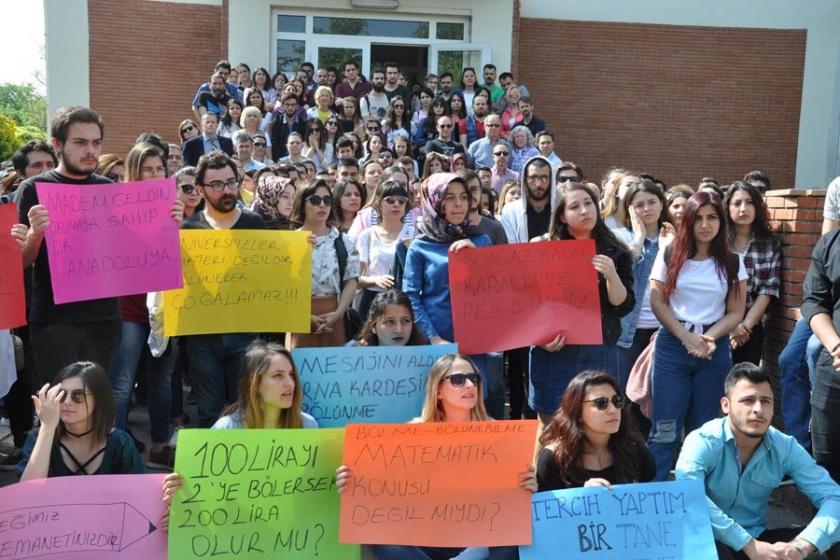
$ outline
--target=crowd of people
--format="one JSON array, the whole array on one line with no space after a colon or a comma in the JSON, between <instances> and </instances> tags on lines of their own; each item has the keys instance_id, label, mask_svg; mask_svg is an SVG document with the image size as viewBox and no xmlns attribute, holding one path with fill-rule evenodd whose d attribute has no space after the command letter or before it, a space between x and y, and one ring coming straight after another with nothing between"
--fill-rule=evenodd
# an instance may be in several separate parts
<instances>
[{"instance_id":1,"label":"crowd of people","mask_svg":"<svg viewBox=\"0 0 840 560\"><path fill-rule=\"evenodd\" d=\"M361 77L359 62L348 59L340 70L304 64L293 77L220 61L192 100L193 117L179 123L176 137L145 131L126 155L102 153L105 126L95 110L63 107L52 120L50 142L30 141L18 149L2 185L3 195L17 206L18 223L8 233L20 244L27 288L28 326L3 333L18 343L19 376L4 400L16 450L3 460L25 480L61 475L131 473L172 468L180 428L317 428L317 421L302 410L301 384L289 350L302 347L427 345L455 342L449 287L448 255L501 244L593 239L603 341L600 345L567 344L564 332L525 348L473 356L450 354L438 360L429 372L425 404L416 422L453 422L537 418L542 429L537 452L523 464L520 486L529 491L683 478L704 480L720 558L805 558L840 541L840 385L840 247L840 180L831 184L826 199L824 236L816 247L802 305L802 317L780 359L784 432L771 427L774 395L769 375L760 368L764 345L764 318L781 291L782 246L769 225L765 198L771 179L757 170L727 184L706 176L696 184L667 185L653 174L615 167L593 182L580 166L555 154L555 136L537 116L527 88L489 63L482 69L426 76L422 84L411 84L395 62ZM50 226L49 210L38 201L35 183L93 184L173 177L179 191L170 216L184 229L299 230L308 232L312 255L310 333L235 333L165 337L161 292L56 305L44 235ZM785 476L791 478L819 510L807 528L767 531L766 501ZM379 558L514 558L516 548L448 550L394 546L375 546ZM133 401L147 404L151 431L150 447L127 431ZM340 490L353 482L352 470L343 466L336 474ZM183 481L173 473L163 487L169 500ZM184 413L187 398L197 403L197 419Z\"/></svg>"}]
</instances>

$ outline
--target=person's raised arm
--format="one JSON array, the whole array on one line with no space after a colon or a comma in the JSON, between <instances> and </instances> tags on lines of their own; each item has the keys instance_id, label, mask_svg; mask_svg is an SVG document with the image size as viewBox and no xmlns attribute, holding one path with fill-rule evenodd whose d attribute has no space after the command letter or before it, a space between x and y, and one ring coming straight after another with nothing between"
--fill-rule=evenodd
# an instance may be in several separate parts
<instances>
[{"instance_id":1,"label":"person's raised arm","mask_svg":"<svg viewBox=\"0 0 840 560\"><path fill-rule=\"evenodd\" d=\"M61 403L66 394L59 383L51 387L46 383L38 393L32 397L36 413L40 420L38 435L21 477L21 481L35 480L48 477L51 451L60 419L60 411Z\"/></svg>"}]
</instances>

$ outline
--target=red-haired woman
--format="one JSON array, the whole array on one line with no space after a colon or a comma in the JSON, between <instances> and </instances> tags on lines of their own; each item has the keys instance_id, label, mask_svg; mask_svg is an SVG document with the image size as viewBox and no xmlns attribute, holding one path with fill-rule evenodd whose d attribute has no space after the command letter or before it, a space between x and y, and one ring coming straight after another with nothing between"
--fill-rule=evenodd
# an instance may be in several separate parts
<instances>
[{"instance_id":1,"label":"red-haired woman","mask_svg":"<svg viewBox=\"0 0 840 560\"><path fill-rule=\"evenodd\" d=\"M637 482L649 482L656 475L654 460L633 423L629 408L625 407L627 400L615 379L604 371L588 370L576 375L569 384L558 409L540 437L541 448L537 463L537 480L539 492L585 486L601 486Z\"/></svg>"},{"instance_id":2,"label":"red-haired woman","mask_svg":"<svg viewBox=\"0 0 840 560\"><path fill-rule=\"evenodd\" d=\"M676 239L666 250L659 252L651 273L651 307L662 325L657 338L652 373L653 413L653 428L648 442L657 464L657 480L664 480L668 475L683 429L688 432L717 416L724 379L732 364L729 334L744 317L747 275L742 260L729 250L726 217L720 197L714 193L698 192L689 198Z\"/></svg>"}]
</instances>

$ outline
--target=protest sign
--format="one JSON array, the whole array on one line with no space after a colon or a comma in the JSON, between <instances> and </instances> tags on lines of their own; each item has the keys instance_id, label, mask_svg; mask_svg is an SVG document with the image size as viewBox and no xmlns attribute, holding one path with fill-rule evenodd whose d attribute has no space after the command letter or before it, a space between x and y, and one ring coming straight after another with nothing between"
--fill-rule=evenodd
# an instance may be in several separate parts
<instances>
[{"instance_id":1,"label":"protest sign","mask_svg":"<svg viewBox=\"0 0 840 560\"><path fill-rule=\"evenodd\" d=\"M537 421L500 421L494 422L390 424L349 424L346 428L344 459L354 475L341 500L341 542L456 547L517 545L531 543L530 506L532 494L519 486L519 474L526 471L532 457L537 427Z\"/></svg>"},{"instance_id":2,"label":"protest sign","mask_svg":"<svg viewBox=\"0 0 840 560\"><path fill-rule=\"evenodd\" d=\"M164 296L164 328L166 336L244 332L309 332L311 317L311 246L308 242L309 232L256 230L181 230L181 252L183 261L184 287L178 290L167 291Z\"/></svg>"},{"instance_id":3,"label":"protest sign","mask_svg":"<svg viewBox=\"0 0 840 560\"><path fill-rule=\"evenodd\" d=\"M425 386L430 368L439 357L457 351L457 345L448 345L371 347L361 346L338 348L299 348L291 352L302 383L304 396L304 411L315 417L320 427L344 427L348 422L381 423L406 422L420 415L425 394Z\"/></svg>"},{"instance_id":4,"label":"protest sign","mask_svg":"<svg viewBox=\"0 0 840 560\"><path fill-rule=\"evenodd\" d=\"M114 475L47 478L14 484L0 490L0 558L15 560L49 557L58 559L91 558L106 560L146 560L154 558L165 558L167 547L166 531L160 530L160 522L166 507L162 500L163 474L145 475Z\"/></svg>"},{"instance_id":5,"label":"protest sign","mask_svg":"<svg viewBox=\"0 0 840 560\"><path fill-rule=\"evenodd\" d=\"M462 353L473 354L506 350L551 342L560 332L566 336L566 344L602 344L601 318L597 275L591 261L595 253L594 240L578 241L551 241L535 243L504 245L460 251L449 255L449 274L455 339Z\"/></svg>"},{"instance_id":6,"label":"protest sign","mask_svg":"<svg viewBox=\"0 0 840 560\"><path fill-rule=\"evenodd\" d=\"M0 329L5 329L26 325L25 297L23 279L23 264L21 250L17 242L10 234L12 226L18 223L16 206L12 203L0 204Z\"/></svg>"},{"instance_id":7,"label":"protest sign","mask_svg":"<svg viewBox=\"0 0 840 560\"><path fill-rule=\"evenodd\" d=\"M297 430L239 429L235 430L183 430L179 433L175 471L185 478L185 485L174 498L169 526L169 558L184 560L201 558L274 559L359 559L359 546L338 544L339 495L335 486L335 471L341 464L343 429L301 429Z\"/></svg>"},{"instance_id":8,"label":"protest sign","mask_svg":"<svg viewBox=\"0 0 840 560\"><path fill-rule=\"evenodd\" d=\"M717 558L703 483L696 479L666 482L618 485L609 490L602 487L568 489L534 494L532 500L533 544L519 547L521 560L540 560L557 557L568 559L607 560L618 558L629 558L641 560L685 560Z\"/></svg>"},{"instance_id":9,"label":"protest sign","mask_svg":"<svg viewBox=\"0 0 840 560\"><path fill-rule=\"evenodd\" d=\"M39 201L49 212L50 224L45 233L54 299L57 304L156 291L180 287L182 282L177 223L170 215L171 208L177 197L177 189L173 178L125 183L73 185L69 184L35 183Z\"/></svg>"}]
</instances>

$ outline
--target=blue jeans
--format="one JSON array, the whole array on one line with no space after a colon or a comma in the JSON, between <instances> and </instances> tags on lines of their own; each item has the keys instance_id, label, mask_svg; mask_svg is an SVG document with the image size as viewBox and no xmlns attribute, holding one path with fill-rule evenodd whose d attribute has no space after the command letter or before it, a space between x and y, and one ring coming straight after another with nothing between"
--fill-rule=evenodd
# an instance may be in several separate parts
<instances>
[{"instance_id":1,"label":"blue jeans","mask_svg":"<svg viewBox=\"0 0 840 560\"><path fill-rule=\"evenodd\" d=\"M218 419L225 404L233 403L237 399L239 381L242 375L243 358L246 348L255 338L254 334L234 333L235 334L197 335L185 337L186 343L186 351L192 378L193 390L196 394L198 415L198 427L209 428Z\"/></svg>"},{"instance_id":2,"label":"blue jeans","mask_svg":"<svg viewBox=\"0 0 840 560\"><path fill-rule=\"evenodd\" d=\"M645 329L637 328L631 345L628 349L617 345L617 373L616 378L622 390L625 391L631 371L639 356L650 343L650 338L657 329Z\"/></svg>"},{"instance_id":3,"label":"blue jeans","mask_svg":"<svg viewBox=\"0 0 840 560\"><path fill-rule=\"evenodd\" d=\"M536 412L551 415L557 410L569 382L578 374L586 370L603 370L615 377L617 365L617 347L613 345L568 345L555 352L548 352L537 346L531 348L529 366L529 388L528 403Z\"/></svg>"},{"instance_id":4,"label":"blue jeans","mask_svg":"<svg viewBox=\"0 0 840 560\"><path fill-rule=\"evenodd\" d=\"M486 354L485 363L485 376L487 388L487 392L485 398L485 406L489 415L494 419L501 420L505 418L505 397L504 362L503 354L499 353Z\"/></svg>"},{"instance_id":5,"label":"blue jeans","mask_svg":"<svg viewBox=\"0 0 840 560\"><path fill-rule=\"evenodd\" d=\"M658 481L666 480L672 465L684 428L687 433L699 427L705 422L718 416L724 381L732 365L729 335L717 339L715 351L709 360L691 357L680 341L665 328L660 328L656 342L651 384L653 401L652 419L653 427L647 444L656 462Z\"/></svg>"},{"instance_id":6,"label":"blue jeans","mask_svg":"<svg viewBox=\"0 0 840 560\"><path fill-rule=\"evenodd\" d=\"M782 399L781 410L786 432L795 437L806 450L811 450L811 439L809 428L811 414L810 405L810 393L817 360L822 346L805 319L800 319L796 323L787 344L779 356L778 360Z\"/></svg>"},{"instance_id":7,"label":"blue jeans","mask_svg":"<svg viewBox=\"0 0 840 560\"><path fill-rule=\"evenodd\" d=\"M171 381L174 362L177 357L177 350L171 340L168 350L159 358L153 358L146 343L150 326L128 321L122 321L122 339L112 358L109 368L109 376L115 400L116 414L116 427L122 430L126 429L130 401L138 368L142 360L145 365L151 437L152 443L167 443L170 437Z\"/></svg>"}]
</instances>

